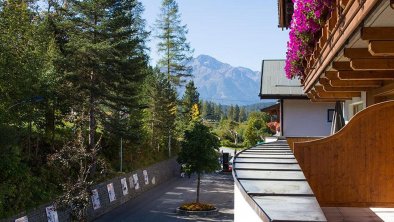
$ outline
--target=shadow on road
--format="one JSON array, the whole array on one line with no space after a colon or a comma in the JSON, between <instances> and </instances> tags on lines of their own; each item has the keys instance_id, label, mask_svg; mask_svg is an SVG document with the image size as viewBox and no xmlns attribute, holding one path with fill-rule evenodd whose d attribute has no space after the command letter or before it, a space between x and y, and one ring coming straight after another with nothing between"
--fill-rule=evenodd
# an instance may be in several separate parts
<instances>
[{"instance_id":1,"label":"shadow on road","mask_svg":"<svg viewBox=\"0 0 394 222\"><path fill-rule=\"evenodd\" d=\"M234 184L232 175L212 174L205 174L201 181L201 188L200 201L213 204L219 209L218 215L213 215L204 217L194 216L185 216L176 214L175 209L184 202L194 202L196 195L196 177L188 178L176 178L170 181L166 182L117 208L97 219L97 222L111 221L150 222L197 221L209 221L214 222L218 221L229 222L234 220Z\"/></svg>"}]
</instances>

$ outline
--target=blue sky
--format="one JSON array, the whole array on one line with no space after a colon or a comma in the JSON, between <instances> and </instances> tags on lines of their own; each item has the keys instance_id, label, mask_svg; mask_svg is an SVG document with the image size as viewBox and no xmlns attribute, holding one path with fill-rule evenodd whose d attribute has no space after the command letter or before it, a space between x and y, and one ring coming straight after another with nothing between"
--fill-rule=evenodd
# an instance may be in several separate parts
<instances>
[{"instance_id":1,"label":"blue sky","mask_svg":"<svg viewBox=\"0 0 394 222\"><path fill-rule=\"evenodd\" d=\"M277 0L178 0L179 7L183 24L187 25L189 30L188 39L192 46L195 50L194 55L195 57L201 54L209 55L223 62L228 63L233 66L241 66L249 68L256 71L261 71L261 59L285 59L286 43L288 39L288 31L278 29ZM140 0L145 8L144 17L147 21L149 31L158 17L161 0ZM148 45L151 49L151 61L153 65L157 59L156 47L155 46L157 42L152 38Z\"/></svg>"}]
</instances>

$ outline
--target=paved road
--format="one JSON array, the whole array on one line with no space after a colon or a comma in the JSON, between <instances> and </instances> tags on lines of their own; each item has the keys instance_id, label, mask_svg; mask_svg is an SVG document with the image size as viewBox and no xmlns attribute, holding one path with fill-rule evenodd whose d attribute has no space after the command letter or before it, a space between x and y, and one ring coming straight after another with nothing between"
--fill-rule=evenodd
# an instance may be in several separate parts
<instances>
[{"instance_id":1,"label":"paved road","mask_svg":"<svg viewBox=\"0 0 394 222\"><path fill-rule=\"evenodd\" d=\"M234 206L234 183L231 175L215 174L203 175L201 186L201 191L200 198L201 202L213 203L219 210L219 214L215 216L200 217L196 216L183 216L175 214L175 210L182 202L191 202L195 200L196 182L196 177L189 178L176 178L148 191L135 199L131 200L123 205L104 215L96 220L98 222L116 221L117 222L163 222L200 221L218 221L229 222L234 220L233 210Z\"/></svg>"}]
</instances>

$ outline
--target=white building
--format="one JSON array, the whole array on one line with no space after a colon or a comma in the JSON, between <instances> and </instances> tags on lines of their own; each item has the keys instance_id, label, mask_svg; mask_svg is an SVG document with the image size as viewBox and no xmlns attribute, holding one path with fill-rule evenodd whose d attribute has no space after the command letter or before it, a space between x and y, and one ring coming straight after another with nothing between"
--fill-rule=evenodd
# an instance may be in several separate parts
<instances>
[{"instance_id":1,"label":"white building","mask_svg":"<svg viewBox=\"0 0 394 222\"><path fill-rule=\"evenodd\" d=\"M272 114L276 112L278 116L277 120L280 124L280 136L291 137L320 137L330 135L332 117L335 105L334 103L319 103L311 102L306 95L305 95L298 79L288 80L284 72L285 60L263 60L262 65L262 72L260 93L259 95L261 99L277 99L279 105L275 105L264 109L261 111L268 111Z\"/></svg>"}]
</instances>

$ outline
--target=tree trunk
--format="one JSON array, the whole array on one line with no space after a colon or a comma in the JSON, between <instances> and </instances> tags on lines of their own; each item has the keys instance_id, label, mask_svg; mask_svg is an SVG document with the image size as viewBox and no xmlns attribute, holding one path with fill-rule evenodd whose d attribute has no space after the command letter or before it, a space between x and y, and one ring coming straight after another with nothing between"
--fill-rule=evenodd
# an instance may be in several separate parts
<instances>
[{"instance_id":1,"label":"tree trunk","mask_svg":"<svg viewBox=\"0 0 394 222\"><path fill-rule=\"evenodd\" d=\"M197 178L197 190L196 203L199 203L200 189L200 178L201 174L199 173L197 173L198 177Z\"/></svg>"},{"instance_id":2,"label":"tree trunk","mask_svg":"<svg viewBox=\"0 0 394 222\"><path fill-rule=\"evenodd\" d=\"M171 130L169 130L168 134L169 132L168 145L168 149L169 157L171 157Z\"/></svg>"},{"instance_id":3,"label":"tree trunk","mask_svg":"<svg viewBox=\"0 0 394 222\"><path fill-rule=\"evenodd\" d=\"M95 144L95 134L96 124L95 120L94 103L94 99L92 94L92 92L90 96L89 113L89 149L91 150L94 148Z\"/></svg>"}]
</instances>

